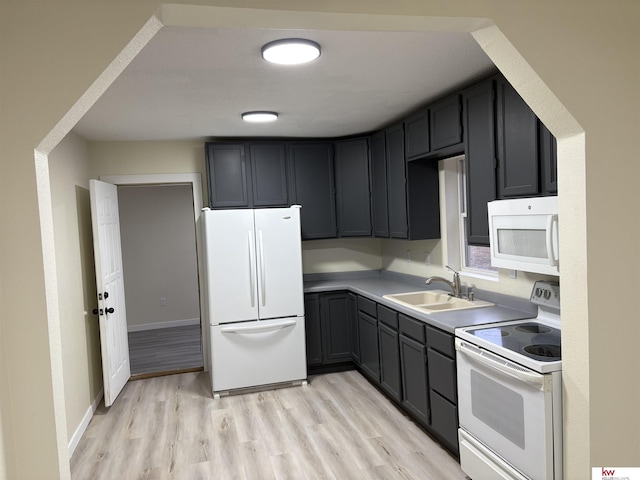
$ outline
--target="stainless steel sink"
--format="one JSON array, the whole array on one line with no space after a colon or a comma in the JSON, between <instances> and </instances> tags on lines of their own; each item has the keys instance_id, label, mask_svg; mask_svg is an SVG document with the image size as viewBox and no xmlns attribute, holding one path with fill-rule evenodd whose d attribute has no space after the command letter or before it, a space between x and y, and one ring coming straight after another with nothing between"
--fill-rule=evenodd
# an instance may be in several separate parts
<instances>
[{"instance_id":1,"label":"stainless steel sink","mask_svg":"<svg viewBox=\"0 0 640 480\"><path fill-rule=\"evenodd\" d=\"M437 312L479 308L491 306L495 304L481 300L471 300L454 297L445 291L439 290L429 290L423 291L384 295L383 298L390 300L394 302L424 313L437 313Z\"/></svg>"}]
</instances>

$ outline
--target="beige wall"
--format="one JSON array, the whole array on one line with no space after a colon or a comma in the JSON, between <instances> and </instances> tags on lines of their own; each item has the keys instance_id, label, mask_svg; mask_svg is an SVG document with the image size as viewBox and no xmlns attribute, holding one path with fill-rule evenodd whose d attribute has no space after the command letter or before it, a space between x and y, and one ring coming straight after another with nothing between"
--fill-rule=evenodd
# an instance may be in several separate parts
<instances>
[{"instance_id":1,"label":"beige wall","mask_svg":"<svg viewBox=\"0 0 640 480\"><path fill-rule=\"evenodd\" d=\"M563 219L561 239L563 310L563 372L565 407L565 478L588 478L590 465L638 465L640 413L637 407L640 377L627 373L639 367L635 344L640 333L639 311L634 302L612 302L608 299L635 298L635 273L640 267L637 244L640 227L634 201L640 170L636 155L640 105L640 69L637 59L639 2L619 0L508 2L501 0L380 0L311 0L302 4L285 0L198 0L202 4L256 7L268 10L261 12L228 10L211 15L171 10L177 15L165 15L165 22L310 28L448 28L456 23L439 17L489 17L498 27L476 32L476 36L494 61L559 140L560 215ZM0 107L0 281L0 356L8 373L0 376L0 404L8 478L53 478L69 476L66 461L66 430L60 310L57 306L59 289L53 244L54 228L46 159L34 163L34 149L49 135L40 147L46 155L73 124L74 115L88 105L81 103L62 123L58 123L160 5L159 0L72 2L48 0L18 2L0 0ZM299 8L332 12L378 13L382 16L272 13L269 8ZM123 158L117 168L100 173L132 173ZM479 25L478 19L458 25Z\"/></svg>"},{"instance_id":2,"label":"beige wall","mask_svg":"<svg viewBox=\"0 0 640 480\"><path fill-rule=\"evenodd\" d=\"M160 328L162 323L190 320L200 321L199 295L192 185L120 186L118 190L125 296L128 326ZM160 298L166 299L165 305L160 304Z\"/></svg>"},{"instance_id":3,"label":"beige wall","mask_svg":"<svg viewBox=\"0 0 640 480\"><path fill-rule=\"evenodd\" d=\"M90 407L102 391L102 377L98 318L90 312L97 305L89 191L88 143L71 132L53 151L49 157L51 189L54 227L56 263L58 278L58 297L62 352L67 431L69 441Z\"/></svg>"},{"instance_id":4,"label":"beige wall","mask_svg":"<svg viewBox=\"0 0 640 480\"><path fill-rule=\"evenodd\" d=\"M149 142L142 141L138 142L89 142L90 174L92 179L107 175L168 174L177 173L200 173L203 182L202 191L204 204L208 206L208 195L205 170L205 154L203 141L177 141Z\"/></svg>"}]
</instances>

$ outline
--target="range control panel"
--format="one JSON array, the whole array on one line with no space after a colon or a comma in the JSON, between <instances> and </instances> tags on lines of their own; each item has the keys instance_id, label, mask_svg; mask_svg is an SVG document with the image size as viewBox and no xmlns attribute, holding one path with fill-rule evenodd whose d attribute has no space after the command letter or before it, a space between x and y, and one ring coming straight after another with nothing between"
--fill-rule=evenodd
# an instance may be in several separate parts
<instances>
[{"instance_id":1,"label":"range control panel","mask_svg":"<svg viewBox=\"0 0 640 480\"><path fill-rule=\"evenodd\" d=\"M558 283L543 281L536 281L532 290L530 301L535 304L548 307L560 310L560 292Z\"/></svg>"}]
</instances>

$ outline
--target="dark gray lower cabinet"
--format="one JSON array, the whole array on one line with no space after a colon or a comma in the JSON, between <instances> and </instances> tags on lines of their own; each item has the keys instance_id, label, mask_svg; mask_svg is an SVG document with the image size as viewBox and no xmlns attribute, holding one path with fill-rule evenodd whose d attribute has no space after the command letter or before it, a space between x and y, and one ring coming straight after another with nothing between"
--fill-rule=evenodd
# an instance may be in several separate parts
<instances>
[{"instance_id":1,"label":"dark gray lower cabinet","mask_svg":"<svg viewBox=\"0 0 640 480\"><path fill-rule=\"evenodd\" d=\"M455 358L454 336L433 327L427 325L427 358L431 411L430 428L443 442L449 450L458 453L458 444L457 431L458 427L457 404L457 384Z\"/></svg>"},{"instance_id":2,"label":"dark gray lower cabinet","mask_svg":"<svg viewBox=\"0 0 640 480\"><path fill-rule=\"evenodd\" d=\"M339 293L321 294L321 306L320 313L323 337L323 364L328 364L351 361L351 340L350 336L351 324L349 317L350 312L349 307L349 300L348 293L344 292Z\"/></svg>"},{"instance_id":3,"label":"dark gray lower cabinet","mask_svg":"<svg viewBox=\"0 0 640 480\"><path fill-rule=\"evenodd\" d=\"M342 370L354 364L359 367L360 371L429 432L439 439L445 448L458 455L457 431L458 427L456 366L455 359L454 336L367 298L347 292L305 294L305 307L308 367L315 372Z\"/></svg>"},{"instance_id":4,"label":"dark gray lower cabinet","mask_svg":"<svg viewBox=\"0 0 640 480\"><path fill-rule=\"evenodd\" d=\"M357 297L354 293L349 293L348 298L349 318L351 326L350 336L351 340L351 355L354 362L358 367L360 364L360 356L359 337L358 316Z\"/></svg>"},{"instance_id":5,"label":"dark gray lower cabinet","mask_svg":"<svg viewBox=\"0 0 640 480\"><path fill-rule=\"evenodd\" d=\"M354 321L352 319L353 310L350 299L353 295L346 292L336 292L334 293L317 293L305 294L305 323L307 362L307 367L314 368L343 363L352 361L352 345L351 332Z\"/></svg>"},{"instance_id":6,"label":"dark gray lower cabinet","mask_svg":"<svg viewBox=\"0 0 640 480\"><path fill-rule=\"evenodd\" d=\"M307 367L320 365L323 363L322 354L322 333L320 317L320 298L319 294L305 294L304 298L305 314L305 325L306 345Z\"/></svg>"},{"instance_id":7,"label":"dark gray lower cabinet","mask_svg":"<svg viewBox=\"0 0 640 480\"><path fill-rule=\"evenodd\" d=\"M431 429L438 434L438 436L449 450L457 454L459 450L458 443L458 423L457 406L446 399L434 390L430 390L431 414Z\"/></svg>"},{"instance_id":8,"label":"dark gray lower cabinet","mask_svg":"<svg viewBox=\"0 0 640 480\"><path fill-rule=\"evenodd\" d=\"M399 338L403 397L402 404L415 418L425 425L429 424L429 406L427 376L427 366L426 349L425 345L402 334Z\"/></svg>"},{"instance_id":9,"label":"dark gray lower cabinet","mask_svg":"<svg viewBox=\"0 0 640 480\"><path fill-rule=\"evenodd\" d=\"M401 401L401 379L398 331L386 325L379 321L378 323L379 345L380 369L380 383L384 390L394 399L399 402Z\"/></svg>"},{"instance_id":10,"label":"dark gray lower cabinet","mask_svg":"<svg viewBox=\"0 0 640 480\"><path fill-rule=\"evenodd\" d=\"M380 382L380 369L378 339L378 330L377 319L362 311L358 311L359 344L360 350L360 366L363 372L372 380L379 384Z\"/></svg>"}]
</instances>

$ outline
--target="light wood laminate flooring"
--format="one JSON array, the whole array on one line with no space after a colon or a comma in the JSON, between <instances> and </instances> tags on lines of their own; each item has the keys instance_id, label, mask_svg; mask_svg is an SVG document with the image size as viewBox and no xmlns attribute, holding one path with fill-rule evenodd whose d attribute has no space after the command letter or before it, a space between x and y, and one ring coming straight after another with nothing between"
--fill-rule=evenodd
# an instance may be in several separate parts
<instances>
[{"instance_id":1,"label":"light wood laminate flooring","mask_svg":"<svg viewBox=\"0 0 640 480\"><path fill-rule=\"evenodd\" d=\"M131 375L136 375L185 370L203 367L203 360L201 342L200 325L189 325L185 326L129 332L128 336L129 340Z\"/></svg>"},{"instance_id":2,"label":"light wood laminate flooring","mask_svg":"<svg viewBox=\"0 0 640 480\"><path fill-rule=\"evenodd\" d=\"M466 478L456 460L395 407L356 371L311 376L307 385L212 399L207 374L202 372L159 377L130 382L110 409L101 406L92 419L71 460L72 478L77 480L118 479L235 479L258 480L281 479L325 479L348 480L354 479L453 480Z\"/></svg>"}]
</instances>

